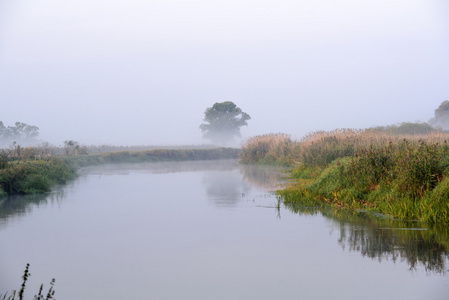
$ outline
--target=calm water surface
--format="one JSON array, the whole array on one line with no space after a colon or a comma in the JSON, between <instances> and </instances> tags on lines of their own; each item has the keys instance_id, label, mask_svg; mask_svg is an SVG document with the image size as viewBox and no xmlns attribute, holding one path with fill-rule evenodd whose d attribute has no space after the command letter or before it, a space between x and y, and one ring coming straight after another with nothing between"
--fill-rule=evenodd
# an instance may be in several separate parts
<instances>
[{"instance_id":1,"label":"calm water surface","mask_svg":"<svg viewBox=\"0 0 449 300\"><path fill-rule=\"evenodd\" d=\"M56 278L56 299L73 299L449 299L448 228L430 229L414 223L398 223L364 214L341 211L319 211L313 208L277 206L278 200L270 193L280 181L280 174L275 168L243 166L232 160L226 161L109 165L84 169L77 180L47 195L20 198L0 204L0 293L19 287L26 262L31 264L31 275L25 294L31 299L42 282L47 286L52 277Z\"/></svg>"}]
</instances>

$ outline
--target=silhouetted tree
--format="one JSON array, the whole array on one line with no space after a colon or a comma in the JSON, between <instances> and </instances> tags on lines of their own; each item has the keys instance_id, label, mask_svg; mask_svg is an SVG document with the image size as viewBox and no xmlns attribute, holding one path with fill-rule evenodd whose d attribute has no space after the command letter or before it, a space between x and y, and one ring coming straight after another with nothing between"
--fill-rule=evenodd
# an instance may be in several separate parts
<instances>
[{"instance_id":1,"label":"silhouetted tree","mask_svg":"<svg viewBox=\"0 0 449 300\"><path fill-rule=\"evenodd\" d=\"M236 137L240 137L240 127L247 126L247 121L252 118L248 114L244 112L231 101L228 101L220 103L216 103L211 107L206 109L203 121L206 122L199 126L203 133L203 138L210 139L215 144L224 144L232 140Z\"/></svg>"},{"instance_id":2,"label":"silhouetted tree","mask_svg":"<svg viewBox=\"0 0 449 300\"><path fill-rule=\"evenodd\" d=\"M428 122L433 126L447 130L449 129L449 101L447 100L441 103L439 107L435 110L434 114L434 118L433 118Z\"/></svg>"}]
</instances>

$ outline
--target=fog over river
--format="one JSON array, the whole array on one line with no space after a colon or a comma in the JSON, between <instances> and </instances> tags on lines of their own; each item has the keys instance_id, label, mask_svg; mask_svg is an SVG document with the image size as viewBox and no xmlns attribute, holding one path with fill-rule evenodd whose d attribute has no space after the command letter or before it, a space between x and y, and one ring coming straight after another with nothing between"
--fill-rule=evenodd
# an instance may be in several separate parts
<instances>
[{"instance_id":1,"label":"fog over river","mask_svg":"<svg viewBox=\"0 0 449 300\"><path fill-rule=\"evenodd\" d=\"M0 293L19 288L26 263L30 263L31 276L25 294L28 299L37 292L41 283L48 289L51 278L55 278L56 299L85 299L447 299L449 293L447 229L431 229L416 223L405 224L364 214L344 211L326 211L303 207L284 207L272 192L282 181L282 171L274 167L241 166L235 160L108 165L85 168L77 179L49 194L4 201L0 205Z\"/></svg>"}]
</instances>

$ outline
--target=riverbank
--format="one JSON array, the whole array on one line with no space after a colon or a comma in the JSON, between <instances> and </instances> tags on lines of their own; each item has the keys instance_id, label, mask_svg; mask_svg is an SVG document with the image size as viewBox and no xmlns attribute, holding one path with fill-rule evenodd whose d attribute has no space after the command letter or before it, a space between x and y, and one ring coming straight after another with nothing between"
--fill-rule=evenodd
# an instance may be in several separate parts
<instances>
[{"instance_id":1,"label":"riverbank","mask_svg":"<svg viewBox=\"0 0 449 300\"><path fill-rule=\"evenodd\" d=\"M378 212L402 220L417 220L432 223L449 223L449 144L449 134L437 133L406 135L394 135L383 132L368 130L336 130L338 131L313 133L298 141L291 140L288 135L278 134L259 136L249 140L242 146L241 163L267 163L291 166L291 184L277 192L286 204L293 203L308 206L329 205L354 209Z\"/></svg>"},{"instance_id":2,"label":"riverbank","mask_svg":"<svg viewBox=\"0 0 449 300\"><path fill-rule=\"evenodd\" d=\"M6 163L0 170L0 197L10 196L16 194L30 194L49 192L53 186L57 184L61 184L65 183L76 176L75 168L69 164L61 160L55 159L50 160L16 161Z\"/></svg>"},{"instance_id":3,"label":"riverbank","mask_svg":"<svg viewBox=\"0 0 449 300\"><path fill-rule=\"evenodd\" d=\"M44 159L18 159L11 161L2 160L0 164L0 197L3 197L18 194L32 194L48 192L55 184L63 184L76 177L76 170L81 167L111 163L128 163L149 162L172 161L202 160L235 159L239 157L240 149L230 148L212 148L208 149L160 149L144 151L128 151L110 152L98 154L70 156L57 155Z\"/></svg>"}]
</instances>

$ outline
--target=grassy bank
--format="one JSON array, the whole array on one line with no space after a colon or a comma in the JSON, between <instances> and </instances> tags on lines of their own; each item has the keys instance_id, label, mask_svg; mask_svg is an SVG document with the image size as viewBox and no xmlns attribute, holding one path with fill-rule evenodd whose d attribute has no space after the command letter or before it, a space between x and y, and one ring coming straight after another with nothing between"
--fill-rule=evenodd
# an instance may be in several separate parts
<instances>
[{"instance_id":1,"label":"grassy bank","mask_svg":"<svg viewBox=\"0 0 449 300\"><path fill-rule=\"evenodd\" d=\"M30 194L48 192L55 184L62 184L75 177L77 168L87 166L108 163L129 163L146 162L169 161L204 160L227 159L239 158L240 149L228 148L212 148L210 149L160 149L144 151L124 151L87 155L68 156L56 155L50 158L42 159L17 159L8 161L4 159L0 159L0 197L17 194Z\"/></svg>"},{"instance_id":2,"label":"grassy bank","mask_svg":"<svg viewBox=\"0 0 449 300\"><path fill-rule=\"evenodd\" d=\"M54 159L49 160L19 161L4 163L0 171L0 196L3 196L17 194L28 194L48 192L56 184L61 184L76 176L75 169L68 164L60 160Z\"/></svg>"},{"instance_id":3,"label":"grassy bank","mask_svg":"<svg viewBox=\"0 0 449 300\"><path fill-rule=\"evenodd\" d=\"M420 220L432 223L449 223L449 144L449 135L440 133L396 135L377 130L339 130L330 132L320 132L309 135L299 141L292 141L288 136L279 134L256 137L246 142L242 148L242 163L263 163L288 164L294 167L291 174L293 180L291 184L279 192L285 203L300 203L308 206L331 205L378 212L403 220Z\"/></svg>"}]
</instances>

